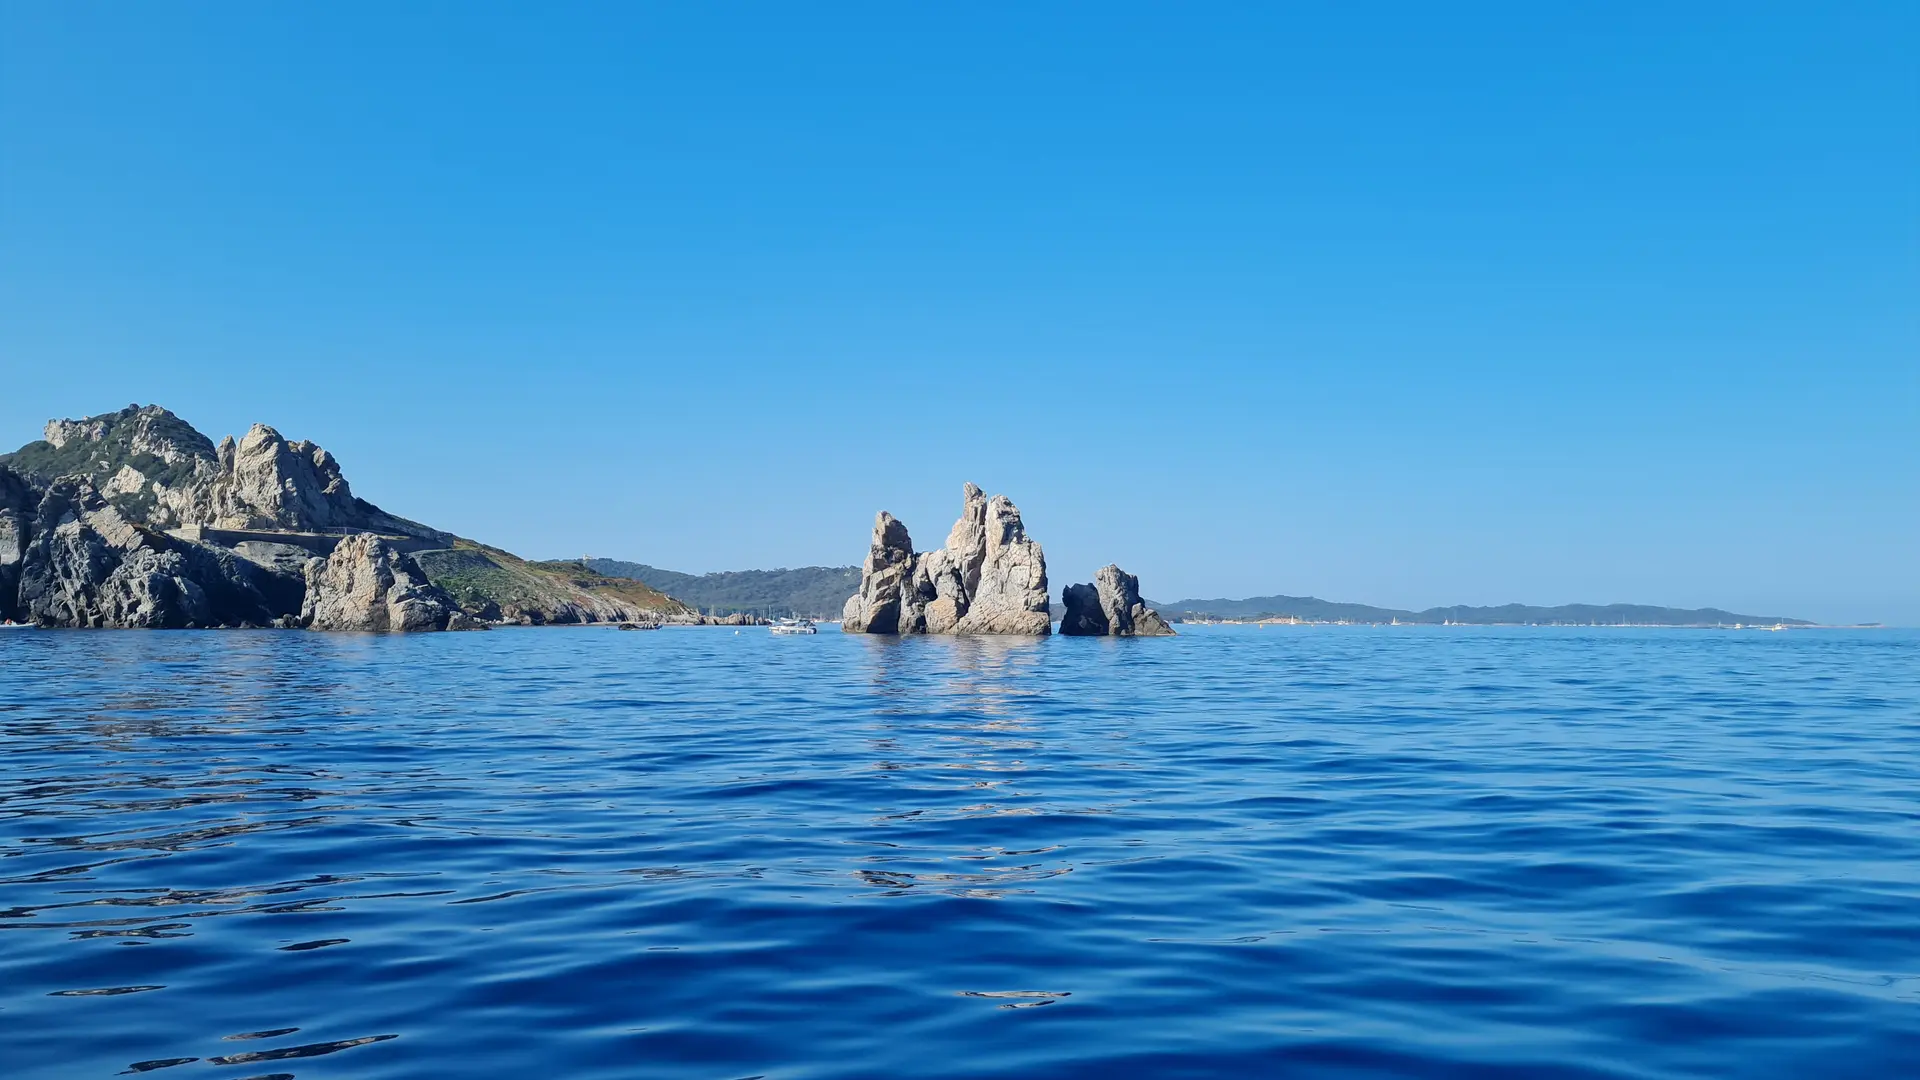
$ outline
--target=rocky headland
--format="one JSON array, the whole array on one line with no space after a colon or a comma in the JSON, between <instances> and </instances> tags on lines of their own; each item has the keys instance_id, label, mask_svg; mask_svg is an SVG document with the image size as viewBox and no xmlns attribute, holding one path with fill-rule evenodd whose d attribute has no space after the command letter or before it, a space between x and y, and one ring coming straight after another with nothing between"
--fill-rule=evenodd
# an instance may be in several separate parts
<instances>
[{"instance_id":1,"label":"rocky headland","mask_svg":"<svg viewBox=\"0 0 1920 1080\"><path fill-rule=\"evenodd\" d=\"M239 440L229 436L218 444L159 406L131 406L114 414L48 422L42 439L0 458L0 618L55 627L179 628L301 626L317 629L410 631L478 628L489 623L700 622L700 615L641 582L602 576L574 563L537 564L392 514L353 495L339 464L326 449L257 423Z\"/></svg>"}]
</instances>

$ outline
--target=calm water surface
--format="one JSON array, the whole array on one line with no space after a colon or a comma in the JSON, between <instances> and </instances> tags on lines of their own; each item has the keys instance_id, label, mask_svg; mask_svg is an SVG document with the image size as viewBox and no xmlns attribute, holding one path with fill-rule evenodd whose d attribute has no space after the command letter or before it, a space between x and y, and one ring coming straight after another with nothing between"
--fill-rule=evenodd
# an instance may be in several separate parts
<instances>
[{"instance_id":1,"label":"calm water surface","mask_svg":"<svg viewBox=\"0 0 1920 1080\"><path fill-rule=\"evenodd\" d=\"M168 1078L509 1076L702 1078L1139 1077L1888 1077L1920 1074L1920 633L1221 627L1160 641L775 638L760 630L544 630L392 637L263 633L0 633L0 1075L16 1080L160 1072Z\"/></svg>"}]
</instances>

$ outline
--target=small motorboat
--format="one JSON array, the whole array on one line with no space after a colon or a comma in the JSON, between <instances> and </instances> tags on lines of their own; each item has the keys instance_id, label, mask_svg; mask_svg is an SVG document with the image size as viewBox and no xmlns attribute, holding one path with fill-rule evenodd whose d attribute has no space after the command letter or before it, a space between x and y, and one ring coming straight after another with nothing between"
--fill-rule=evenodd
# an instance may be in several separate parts
<instances>
[{"instance_id":1,"label":"small motorboat","mask_svg":"<svg viewBox=\"0 0 1920 1080\"><path fill-rule=\"evenodd\" d=\"M0 621L0 630L28 630L37 629L36 623L20 623L7 620L5 621Z\"/></svg>"},{"instance_id":2,"label":"small motorboat","mask_svg":"<svg viewBox=\"0 0 1920 1080\"><path fill-rule=\"evenodd\" d=\"M619 630L626 631L657 630L661 628L661 624L657 622L621 622L618 627Z\"/></svg>"},{"instance_id":3,"label":"small motorboat","mask_svg":"<svg viewBox=\"0 0 1920 1080\"><path fill-rule=\"evenodd\" d=\"M770 628L772 633L776 635L790 635L813 634L817 633L817 629L812 619L779 619L774 622Z\"/></svg>"}]
</instances>

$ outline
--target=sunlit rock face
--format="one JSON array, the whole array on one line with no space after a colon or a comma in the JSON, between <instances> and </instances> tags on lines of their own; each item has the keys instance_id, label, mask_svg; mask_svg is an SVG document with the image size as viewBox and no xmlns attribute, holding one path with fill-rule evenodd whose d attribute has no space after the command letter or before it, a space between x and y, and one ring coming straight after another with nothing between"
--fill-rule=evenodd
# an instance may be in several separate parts
<instances>
[{"instance_id":1,"label":"sunlit rock face","mask_svg":"<svg viewBox=\"0 0 1920 1080\"><path fill-rule=\"evenodd\" d=\"M979 487L968 482L963 488L963 510L942 548L916 555L905 526L883 510L877 519L858 594L848 599L841 627L847 632L919 634L1006 634L1043 637L1050 633L1049 594L1042 546L1027 536L1018 508L1002 494L989 499Z\"/></svg>"},{"instance_id":2,"label":"sunlit rock face","mask_svg":"<svg viewBox=\"0 0 1920 1080\"><path fill-rule=\"evenodd\" d=\"M449 595L429 581L412 560L375 535L363 533L347 537L338 544L327 559L313 559L306 566L306 591L300 623L314 630L384 631L437 631L447 629L458 609Z\"/></svg>"}]
</instances>

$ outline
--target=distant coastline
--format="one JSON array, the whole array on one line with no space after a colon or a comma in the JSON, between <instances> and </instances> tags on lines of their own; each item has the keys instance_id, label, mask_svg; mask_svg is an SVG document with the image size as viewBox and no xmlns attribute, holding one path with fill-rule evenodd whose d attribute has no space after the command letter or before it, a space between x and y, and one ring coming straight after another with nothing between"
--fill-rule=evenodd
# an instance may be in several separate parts
<instances>
[{"instance_id":1,"label":"distant coastline","mask_svg":"<svg viewBox=\"0 0 1920 1080\"><path fill-rule=\"evenodd\" d=\"M1322 600L1318 598L1276 595L1234 599L1191 599L1146 602L1171 621L1189 624L1217 623L1331 625L1621 626L1714 628L1815 627L1809 620L1785 616L1744 614L1715 608L1690 609L1633 604L1535 606L1521 605L1437 607L1419 611ZM843 601L860 583L859 566L727 571L695 575L617 559L588 557L581 564L599 574L637 580L709 614L738 613L766 617L795 616L837 621ZM1064 610L1057 602L1052 613L1057 620Z\"/></svg>"},{"instance_id":2,"label":"distant coastline","mask_svg":"<svg viewBox=\"0 0 1920 1080\"><path fill-rule=\"evenodd\" d=\"M1185 599L1156 606L1176 621L1192 623L1213 622L1414 625L1685 627L1697 628L1812 627L1812 621L1785 616L1744 614L1716 608L1687 609L1637 604L1572 604L1547 607L1521 604L1437 607L1418 611L1325 601L1317 598L1278 595L1238 599Z\"/></svg>"},{"instance_id":3,"label":"distant coastline","mask_svg":"<svg viewBox=\"0 0 1920 1080\"><path fill-rule=\"evenodd\" d=\"M133 405L114 413L47 423L42 438L0 457L0 619L50 626L171 628L268 626L325 629L468 629L501 624L636 623L748 623L773 618L836 620L864 584L862 566L825 566L685 574L642 563L593 557L537 562L390 513L353 495L337 459L312 442L287 440L272 428L257 424L241 439L212 440L163 407ZM1131 582L1128 603L1171 623L1761 628L1805 628L1816 624L1796 617L1638 604L1453 606L1417 611L1283 595L1156 602L1139 597L1138 579L1114 566L1100 571ZM1044 559L1034 546L1031 591L1017 605L1027 631L1045 634L1049 604ZM1050 605L1058 623L1075 591L1071 586Z\"/></svg>"},{"instance_id":4,"label":"distant coastline","mask_svg":"<svg viewBox=\"0 0 1920 1080\"><path fill-rule=\"evenodd\" d=\"M1804 621L1720 624L1665 622L1580 623L1568 622L1447 622L1443 623L1396 621L1385 622L1342 620L1331 621L1290 618L1187 618L1175 620L1184 626L1293 626L1316 627L1339 626L1395 626L1433 628L1466 628L1663 629L1752 631L1862 629L1888 629L1883 623L1839 624L1823 624Z\"/></svg>"}]
</instances>

